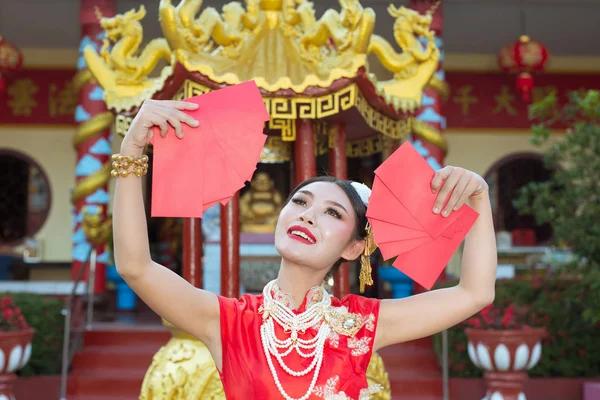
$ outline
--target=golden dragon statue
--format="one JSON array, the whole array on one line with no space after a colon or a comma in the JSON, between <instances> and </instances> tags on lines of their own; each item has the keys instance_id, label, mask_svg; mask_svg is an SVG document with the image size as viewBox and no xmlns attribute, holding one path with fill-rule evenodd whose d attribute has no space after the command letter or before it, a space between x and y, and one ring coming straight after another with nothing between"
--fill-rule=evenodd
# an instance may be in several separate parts
<instances>
[{"instance_id":1,"label":"golden dragon statue","mask_svg":"<svg viewBox=\"0 0 600 400\"><path fill-rule=\"evenodd\" d=\"M358 54L365 54L373 31L375 22L375 12L370 8L363 8L358 0L339 0L341 12L333 9L328 9L318 21L314 21L314 11L310 2L302 0L297 12L301 15L305 28L305 32L300 39L301 46L307 51L309 47L320 47L332 40L335 45L335 49L339 52L350 50ZM305 12L309 10L313 12Z\"/></svg>"},{"instance_id":2,"label":"golden dragon statue","mask_svg":"<svg viewBox=\"0 0 600 400\"><path fill-rule=\"evenodd\" d=\"M373 34L368 47L368 53L374 53L386 69L394 74L394 79L387 81L378 82L378 86L392 102L395 108L405 111L412 111L420 106L423 90L434 74L438 66L440 55L435 43L435 33L430 30L432 15L439 3L435 4L424 16L413 10L402 7L397 8L391 4L388 8L389 14L395 18L393 29L394 37L398 45L402 49L402 53L397 53L389 42L380 36ZM427 38L425 49L418 38Z\"/></svg>"},{"instance_id":3,"label":"golden dragon statue","mask_svg":"<svg viewBox=\"0 0 600 400\"><path fill-rule=\"evenodd\" d=\"M181 0L177 6L173 6L171 0L161 0L159 6L159 18L163 33L169 44L173 50L182 50L194 53L202 52L207 53L216 53L231 59L238 58L249 32L255 28L257 24L256 16L259 11L254 1L248 1L248 11L238 2L232 2L222 6L222 15L214 7L207 7L196 17L204 0Z\"/></svg>"},{"instance_id":4,"label":"golden dragon statue","mask_svg":"<svg viewBox=\"0 0 600 400\"><path fill-rule=\"evenodd\" d=\"M288 0L287 5L284 9L285 21L283 25L284 31L293 32L298 51L304 61L309 62L321 74L325 75L328 70L338 67L362 66L366 61L366 51L375 25L375 12L370 8L363 8L358 0L339 0L341 10L328 9L317 21L312 2L305 0ZM294 31L288 28L294 26Z\"/></svg>"},{"instance_id":5,"label":"golden dragon statue","mask_svg":"<svg viewBox=\"0 0 600 400\"><path fill-rule=\"evenodd\" d=\"M93 46L87 46L84 50L84 57L89 68L102 87L109 93L118 89L120 97L130 97L139 95L151 88L161 89L162 82L156 82L157 78L148 77L163 59L171 64L171 50L167 41L163 38L152 39L140 52L140 48L143 38L143 28L140 21L145 17L146 11L143 5L137 11L134 9L111 18L105 18L97 11L97 15L101 25L107 35L99 55Z\"/></svg>"}]
</instances>

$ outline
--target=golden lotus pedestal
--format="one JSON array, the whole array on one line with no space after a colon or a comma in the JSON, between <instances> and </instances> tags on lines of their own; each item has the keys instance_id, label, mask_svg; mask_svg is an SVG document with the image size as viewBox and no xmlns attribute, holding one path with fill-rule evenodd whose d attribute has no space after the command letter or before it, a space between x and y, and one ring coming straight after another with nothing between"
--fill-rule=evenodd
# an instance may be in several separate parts
<instances>
[{"instance_id":1,"label":"golden lotus pedestal","mask_svg":"<svg viewBox=\"0 0 600 400\"><path fill-rule=\"evenodd\" d=\"M219 375L211 355L205 345L191 336L163 321L163 323L172 331L172 338L156 353L143 381L140 394L139 400L217 400L226 399ZM381 358L378 354L374 352L367 373L369 384L379 383L384 389L377 394L372 396L372 400L390 400L391 396L389 380Z\"/></svg>"}]
</instances>

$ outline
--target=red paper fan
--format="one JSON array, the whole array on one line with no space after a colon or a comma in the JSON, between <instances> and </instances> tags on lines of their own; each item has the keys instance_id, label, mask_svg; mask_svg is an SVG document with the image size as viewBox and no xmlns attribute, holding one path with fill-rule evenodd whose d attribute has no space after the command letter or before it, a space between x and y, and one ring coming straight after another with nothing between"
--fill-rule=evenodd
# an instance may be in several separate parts
<instances>
[{"instance_id":1,"label":"red paper fan","mask_svg":"<svg viewBox=\"0 0 600 400\"><path fill-rule=\"evenodd\" d=\"M401 146L375 171L375 178L367 212L367 216L372 227L375 241L385 259L396 258L393 265L425 288L430 289L437 279L479 215L469 206L465 205L445 218L432 212L437 195L432 193L431 184L434 174L433 170L408 141Z\"/></svg>"},{"instance_id":2,"label":"red paper fan","mask_svg":"<svg viewBox=\"0 0 600 400\"><path fill-rule=\"evenodd\" d=\"M259 161L261 152L267 137L263 134L264 122L270 120L260 93L253 80L185 100L200 105L196 111L185 111L200 122L199 128L192 128L183 124L184 139L177 139L171 127L169 133L163 138L158 134L159 130L155 126L153 164L152 201L151 216L156 217L202 217L203 212L216 203L226 204L232 196L250 180Z\"/></svg>"}]
</instances>

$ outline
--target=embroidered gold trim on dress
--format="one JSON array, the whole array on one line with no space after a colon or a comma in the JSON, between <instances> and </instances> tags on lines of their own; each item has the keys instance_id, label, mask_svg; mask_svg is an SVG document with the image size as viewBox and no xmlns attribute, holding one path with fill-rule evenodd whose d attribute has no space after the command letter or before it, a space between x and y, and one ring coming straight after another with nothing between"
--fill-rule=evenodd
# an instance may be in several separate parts
<instances>
[{"instance_id":1,"label":"embroidered gold trim on dress","mask_svg":"<svg viewBox=\"0 0 600 400\"><path fill-rule=\"evenodd\" d=\"M353 337L362 327L365 323L364 319L360 314L347 312L346 307L329 307L324 313L324 318L334 332L345 336L349 336Z\"/></svg>"}]
</instances>

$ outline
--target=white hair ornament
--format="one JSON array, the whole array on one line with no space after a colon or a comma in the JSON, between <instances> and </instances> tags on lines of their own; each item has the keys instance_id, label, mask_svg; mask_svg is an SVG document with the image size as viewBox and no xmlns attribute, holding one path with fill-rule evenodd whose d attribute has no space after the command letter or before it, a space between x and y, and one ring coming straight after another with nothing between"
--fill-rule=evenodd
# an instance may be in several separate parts
<instances>
[{"instance_id":1,"label":"white hair ornament","mask_svg":"<svg viewBox=\"0 0 600 400\"><path fill-rule=\"evenodd\" d=\"M368 207L370 195L371 195L371 189L367 186L364 184L357 182L352 181L351 184L354 189L357 193L361 199L366 208L367 207Z\"/></svg>"}]
</instances>

